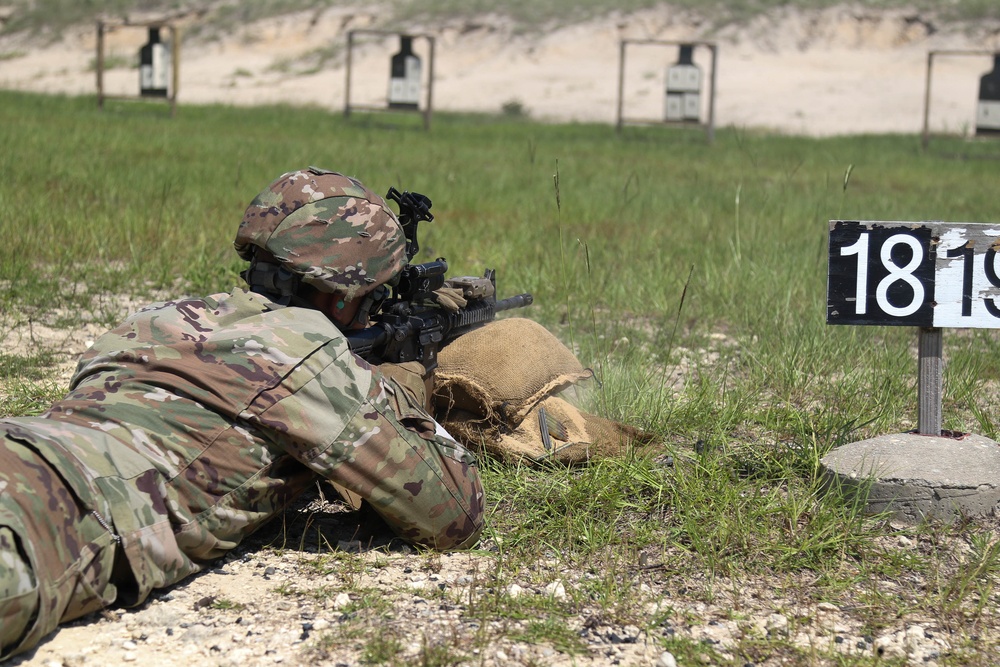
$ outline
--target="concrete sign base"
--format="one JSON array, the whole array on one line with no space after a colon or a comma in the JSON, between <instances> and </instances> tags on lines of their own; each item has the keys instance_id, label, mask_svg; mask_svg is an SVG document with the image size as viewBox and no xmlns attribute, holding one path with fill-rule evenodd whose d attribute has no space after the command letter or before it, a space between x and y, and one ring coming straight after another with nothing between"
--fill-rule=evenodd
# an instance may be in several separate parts
<instances>
[{"instance_id":1,"label":"concrete sign base","mask_svg":"<svg viewBox=\"0 0 1000 667\"><path fill-rule=\"evenodd\" d=\"M821 464L828 484L840 484L844 489L866 493L867 508L870 513L890 512L896 521L916 524L927 517L948 521L959 516L983 516L993 514L1000 506L1000 443L976 434L966 434L956 437L919 435L914 432L881 436L845 445L832 451L822 459Z\"/></svg>"}]
</instances>

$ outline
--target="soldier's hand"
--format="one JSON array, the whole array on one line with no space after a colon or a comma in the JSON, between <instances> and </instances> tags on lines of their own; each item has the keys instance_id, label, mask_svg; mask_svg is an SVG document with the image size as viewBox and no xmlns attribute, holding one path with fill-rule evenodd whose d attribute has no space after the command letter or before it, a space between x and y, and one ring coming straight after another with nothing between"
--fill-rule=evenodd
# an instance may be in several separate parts
<instances>
[{"instance_id":1,"label":"soldier's hand","mask_svg":"<svg viewBox=\"0 0 1000 667\"><path fill-rule=\"evenodd\" d=\"M446 285L434 291L434 300L445 309L454 312L456 312L467 305L467 300L464 295L462 289Z\"/></svg>"}]
</instances>

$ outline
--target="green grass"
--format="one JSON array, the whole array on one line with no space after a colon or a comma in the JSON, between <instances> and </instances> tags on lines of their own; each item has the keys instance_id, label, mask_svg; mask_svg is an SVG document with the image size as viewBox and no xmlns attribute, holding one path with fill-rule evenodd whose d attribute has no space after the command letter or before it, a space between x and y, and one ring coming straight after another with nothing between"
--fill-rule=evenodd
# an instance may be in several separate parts
<instances>
[{"instance_id":1,"label":"green grass","mask_svg":"<svg viewBox=\"0 0 1000 667\"><path fill-rule=\"evenodd\" d=\"M8 177L0 189L0 270L2 311L43 316L57 308L78 311L102 294L143 293L159 288L197 293L227 289L239 281L231 239L247 201L279 172L312 163L347 171L382 191L393 185L431 195L437 220L424 227L423 258L446 256L456 276L497 268L501 293L531 291L537 299L529 314L557 330L603 378L602 408L612 415L668 432L681 441L724 445L738 435L765 436L775 444L815 437L819 451L853 435L858 424L868 433L905 428L914 419L912 330L826 326L824 322L826 223L829 218L991 220L996 216L991 184L1000 171L1000 160L947 158L953 154L996 156L995 146L940 138L925 155L914 136L802 139L723 129L711 149L697 132L628 127L620 138L608 126L531 124L515 119L441 115L430 133L374 115L350 120L318 109L265 108L249 110L186 106L171 120L161 106L121 102L100 113L92 100L0 93L0 168ZM996 337L989 332L947 333L947 428L970 430L992 427L982 402L997 378ZM680 370L687 376L680 401L663 385Z\"/></svg>"},{"instance_id":2,"label":"green grass","mask_svg":"<svg viewBox=\"0 0 1000 667\"><path fill-rule=\"evenodd\" d=\"M655 453L573 469L531 469L483 461L490 511L484 548L493 565L479 574L491 592L463 602L478 619L516 621L516 640L547 643L570 655L581 648L563 620L583 613L660 632L677 615L648 616L636 588L645 581L677 591L678 601L740 594L743 582L762 580L805 602L836 601L874 633L918 613L962 635L964 627L992 628L1000 550L992 525L983 521L897 530L880 517L865 517L851 498L823 491L817 461L835 445L912 428L916 420L916 333L909 329L825 325L826 222L832 218L995 221L1000 145L939 137L925 153L916 135L807 139L721 128L710 148L699 131L628 127L620 137L607 125L537 125L522 118L438 114L429 133L408 117L364 115L348 120L320 109L182 106L172 120L161 105L118 102L99 112L95 100L0 92L0 266L0 334L35 320L70 329L91 321L112 325L116 295L226 291L238 282L232 236L249 200L282 171L313 164L354 174L379 192L393 186L425 193L433 199L435 220L423 226L422 258L447 257L455 276L496 268L502 294L531 291L537 302L525 313L557 332L602 379L591 395L592 409L653 431L662 445ZM1000 341L993 331L945 333L945 427L996 437ZM54 352L0 355L0 414L36 414L63 389L47 380ZM553 575L540 562L591 574L564 599L511 597L503 592L514 580L546 585ZM745 662L814 659L785 639L746 638L736 653ZM385 613L363 588L352 589L351 554L329 566L345 576L328 594L354 592L353 610L363 619ZM402 639L345 624L342 633L357 633L367 662L392 661ZM719 660L713 648L664 635L663 646L688 661ZM427 646L425 664L452 664L486 636L458 646ZM955 639L955 652L938 664L985 664ZM913 548L892 546L905 537Z\"/></svg>"}]
</instances>

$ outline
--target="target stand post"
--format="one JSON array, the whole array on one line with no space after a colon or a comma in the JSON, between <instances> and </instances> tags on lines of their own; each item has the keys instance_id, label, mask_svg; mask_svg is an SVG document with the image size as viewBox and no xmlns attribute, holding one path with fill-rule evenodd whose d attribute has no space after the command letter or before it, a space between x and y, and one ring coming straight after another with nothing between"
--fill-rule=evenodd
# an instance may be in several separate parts
<instances>
[{"instance_id":1,"label":"target stand post","mask_svg":"<svg viewBox=\"0 0 1000 667\"><path fill-rule=\"evenodd\" d=\"M715 110L718 46L715 42L689 40L621 39L619 45L619 62L615 125L617 134L621 134L624 125L656 125L682 127L700 127L705 130L707 142L710 146L714 142L715 128ZM679 61L666 68L664 117L658 119L633 117L627 117L625 112L626 60L628 46L678 47L680 54ZM704 48L709 51L707 117L702 121L703 116L701 95L702 83L700 70L692 59L693 51Z\"/></svg>"}]
</instances>

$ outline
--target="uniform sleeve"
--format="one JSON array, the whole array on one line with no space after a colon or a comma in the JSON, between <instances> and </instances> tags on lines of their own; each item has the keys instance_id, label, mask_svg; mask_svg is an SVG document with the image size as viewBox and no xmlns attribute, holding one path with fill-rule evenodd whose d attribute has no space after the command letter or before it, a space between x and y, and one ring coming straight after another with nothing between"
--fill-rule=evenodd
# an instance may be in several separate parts
<instances>
[{"instance_id":1,"label":"uniform sleeve","mask_svg":"<svg viewBox=\"0 0 1000 667\"><path fill-rule=\"evenodd\" d=\"M329 343L308 358L273 391L261 394L248 409L249 415L280 446L315 472L364 497L398 534L412 543L439 549L463 548L475 544L483 522L483 492L474 456L456 442L419 406L414 404L405 390L348 351L345 344Z\"/></svg>"}]
</instances>

